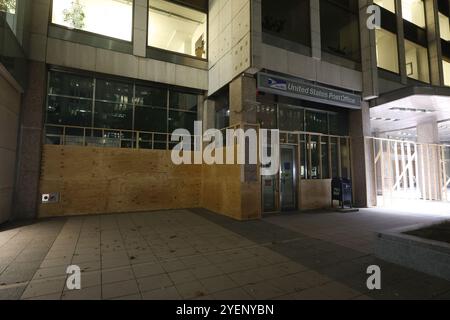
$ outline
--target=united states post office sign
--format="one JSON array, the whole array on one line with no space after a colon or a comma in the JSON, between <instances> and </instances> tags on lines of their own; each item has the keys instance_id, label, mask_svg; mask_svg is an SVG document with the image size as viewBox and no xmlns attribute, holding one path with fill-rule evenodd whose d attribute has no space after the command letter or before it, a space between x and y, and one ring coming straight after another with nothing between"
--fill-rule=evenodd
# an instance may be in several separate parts
<instances>
[{"instance_id":1,"label":"united states post office sign","mask_svg":"<svg viewBox=\"0 0 450 320\"><path fill-rule=\"evenodd\" d=\"M360 109L362 100L361 96L356 94L324 87L302 79L293 79L285 77L273 75L266 73L258 73L258 91L265 92L300 99L348 108L355 109Z\"/></svg>"}]
</instances>

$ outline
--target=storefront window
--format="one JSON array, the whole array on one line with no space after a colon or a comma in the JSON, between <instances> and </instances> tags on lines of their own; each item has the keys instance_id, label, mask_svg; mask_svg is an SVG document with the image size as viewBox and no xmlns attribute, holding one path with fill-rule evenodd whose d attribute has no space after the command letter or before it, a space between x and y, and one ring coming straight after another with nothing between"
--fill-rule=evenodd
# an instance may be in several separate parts
<instances>
[{"instance_id":1,"label":"storefront window","mask_svg":"<svg viewBox=\"0 0 450 320\"><path fill-rule=\"evenodd\" d=\"M325 0L320 2L321 32L322 50L329 53L340 56L358 62L361 60L360 49L359 16L359 8L357 0L349 0L344 2L342 1Z\"/></svg>"},{"instance_id":2,"label":"storefront window","mask_svg":"<svg viewBox=\"0 0 450 320\"><path fill-rule=\"evenodd\" d=\"M309 0L296 0L298 1L284 0L277 1L269 0L262 0L262 24L263 32L273 35L280 38L307 46L311 46L310 33L310 15Z\"/></svg>"},{"instance_id":3,"label":"storefront window","mask_svg":"<svg viewBox=\"0 0 450 320\"><path fill-rule=\"evenodd\" d=\"M52 23L64 26L73 29L81 30L123 40L132 41L133 0L53 0L52 17Z\"/></svg>"},{"instance_id":4,"label":"storefront window","mask_svg":"<svg viewBox=\"0 0 450 320\"><path fill-rule=\"evenodd\" d=\"M296 107L291 107L283 105L279 105L279 116L280 130L285 131L304 131L304 109Z\"/></svg>"},{"instance_id":5,"label":"storefront window","mask_svg":"<svg viewBox=\"0 0 450 320\"><path fill-rule=\"evenodd\" d=\"M439 17L440 35L441 39L445 40L446 41L450 41L450 24L449 17L441 13L439 13Z\"/></svg>"},{"instance_id":6,"label":"storefront window","mask_svg":"<svg viewBox=\"0 0 450 320\"><path fill-rule=\"evenodd\" d=\"M405 40L406 69L407 75L409 77L420 81L429 83L430 79L429 70L428 53L426 48L412 42L408 40Z\"/></svg>"},{"instance_id":7,"label":"storefront window","mask_svg":"<svg viewBox=\"0 0 450 320\"><path fill-rule=\"evenodd\" d=\"M148 35L148 45L154 47L192 56L199 58L206 59L207 55L207 14L193 9L162 0L149 0Z\"/></svg>"},{"instance_id":8,"label":"storefront window","mask_svg":"<svg viewBox=\"0 0 450 320\"><path fill-rule=\"evenodd\" d=\"M377 63L378 67L395 73L399 73L399 67L397 39L396 35L383 29L376 29L376 41Z\"/></svg>"},{"instance_id":9,"label":"storefront window","mask_svg":"<svg viewBox=\"0 0 450 320\"><path fill-rule=\"evenodd\" d=\"M305 113L305 131L310 132L320 133L327 134L328 132L328 116L326 112L318 112L310 110L306 110Z\"/></svg>"},{"instance_id":10,"label":"storefront window","mask_svg":"<svg viewBox=\"0 0 450 320\"><path fill-rule=\"evenodd\" d=\"M374 0L374 3L393 13L396 13L395 0Z\"/></svg>"},{"instance_id":11,"label":"storefront window","mask_svg":"<svg viewBox=\"0 0 450 320\"><path fill-rule=\"evenodd\" d=\"M194 124L197 118L198 95L177 90L147 86L132 82L90 77L56 71L51 71L49 77L48 100L46 124L66 126L91 127L103 129L130 130L144 132L155 133L155 148L166 148L166 136L161 134L170 133L176 129L183 128L193 132ZM79 130L75 135L83 134L83 130ZM123 133L124 137L129 134L132 138L132 133ZM85 134L89 134L88 128ZM161 143L157 143L160 139Z\"/></svg>"},{"instance_id":12,"label":"storefront window","mask_svg":"<svg viewBox=\"0 0 450 320\"><path fill-rule=\"evenodd\" d=\"M422 0L402 0L402 8L403 18L408 21L420 27L421 28L425 28L426 26L424 1Z\"/></svg>"}]
</instances>

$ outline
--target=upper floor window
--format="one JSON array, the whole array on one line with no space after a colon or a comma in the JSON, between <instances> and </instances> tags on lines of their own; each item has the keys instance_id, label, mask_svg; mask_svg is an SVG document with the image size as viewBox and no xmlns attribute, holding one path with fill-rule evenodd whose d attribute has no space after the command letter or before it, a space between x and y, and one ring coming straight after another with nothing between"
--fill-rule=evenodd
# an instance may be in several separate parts
<instances>
[{"instance_id":1,"label":"upper floor window","mask_svg":"<svg viewBox=\"0 0 450 320\"><path fill-rule=\"evenodd\" d=\"M154 47L192 56L199 58L206 59L207 55L207 14L203 12L162 0L149 0L148 33L148 45Z\"/></svg>"},{"instance_id":2,"label":"upper floor window","mask_svg":"<svg viewBox=\"0 0 450 320\"><path fill-rule=\"evenodd\" d=\"M398 53L397 38L396 34L395 34L383 29L378 29L375 31L376 35L376 42L377 64L378 67L395 73L399 73L399 64Z\"/></svg>"},{"instance_id":3,"label":"upper floor window","mask_svg":"<svg viewBox=\"0 0 450 320\"><path fill-rule=\"evenodd\" d=\"M402 0L402 9L403 19L404 19L420 27L421 28L425 28L426 26L424 1L422 0Z\"/></svg>"},{"instance_id":4,"label":"upper floor window","mask_svg":"<svg viewBox=\"0 0 450 320\"><path fill-rule=\"evenodd\" d=\"M262 27L264 32L292 42L298 43L306 46L310 46L310 15L309 0L300 0L296 1L284 0L275 1L271 0L262 0Z\"/></svg>"},{"instance_id":5,"label":"upper floor window","mask_svg":"<svg viewBox=\"0 0 450 320\"><path fill-rule=\"evenodd\" d=\"M132 41L133 9L133 0L53 0L52 17L52 23L64 26L68 28L81 30L103 35L110 37L128 41Z\"/></svg>"},{"instance_id":6,"label":"upper floor window","mask_svg":"<svg viewBox=\"0 0 450 320\"><path fill-rule=\"evenodd\" d=\"M357 62L361 61L360 48L359 17L359 8L357 0L338 1L332 0L320 1L321 38L322 46L322 50Z\"/></svg>"},{"instance_id":7,"label":"upper floor window","mask_svg":"<svg viewBox=\"0 0 450 320\"><path fill-rule=\"evenodd\" d=\"M443 60L443 64L444 80L444 85L446 86L450 86L450 61Z\"/></svg>"},{"instance_id":8,"label":"upper floor window","mask_svg":"<svg viewBox=\"0 0 450 320\"><path fill-rule=\"evenodd\" d=\"M439 17L440 35L441 39L445 40L446 41L450 41L450 24L449 17L441 13L439 13Z\"/></svg>"},{"instance_id":9,"label":"upper floor window","mask_svg":"<svg viewBox=\"0 0 450 320\"><path fill-rule=\"evenodd\" d=\"M424 82L429 83L430 81L429 67L428 54L427 48L420 46L420 45L405 39L405 49L406 65L407 77L418 80Z\"/></svg>"},{"instance_id":10,"label":"upper floor window","mask_svg":"<svg viewBox=\"0 0 450 320\"><path fill-rule=\"evenodd\" d=\"M374 3L387 10L393 13L397 13L396 12L395 0L374 0Z\"/></svg>"}]
</instances>

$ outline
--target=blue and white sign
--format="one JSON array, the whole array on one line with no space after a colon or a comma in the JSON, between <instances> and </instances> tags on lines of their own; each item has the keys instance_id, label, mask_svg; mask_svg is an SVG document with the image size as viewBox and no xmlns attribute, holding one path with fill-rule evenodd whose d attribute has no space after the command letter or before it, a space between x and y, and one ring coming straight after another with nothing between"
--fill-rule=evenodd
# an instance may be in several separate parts
<instances>
[{"instance_id":1,"label":"blue and white sign","mask_svg":"<svg viewBox=\"0 0 450 320\"><path fill-rule=\"evenodd\" d=\"M290 78L264 73L258 73L258 90L274 94L300 99L349 108L354 109L360 109L362 100L361 95L334 89L318 85L312 82L298 78Z\"/></svg>"}]
</instances>

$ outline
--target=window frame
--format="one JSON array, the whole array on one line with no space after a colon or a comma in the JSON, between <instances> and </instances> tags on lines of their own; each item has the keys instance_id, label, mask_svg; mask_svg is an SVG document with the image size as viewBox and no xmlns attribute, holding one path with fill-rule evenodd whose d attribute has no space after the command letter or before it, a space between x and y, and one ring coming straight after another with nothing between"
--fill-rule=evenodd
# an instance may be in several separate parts
<instances>
[{"instance_id":1,"label":"window frame","mask_svg":"<svg viewBox=\"0 0 450 320\"><path fill-rule=\"evenodd\" d=\"M82 35L93 36L101 38L107 40L120 42L129 44L133 44L135 39L134 29L135 19L135 7L136 1L132 0L132 15L131 36L131 40L127 40L109 36L94 32L90 31L82 30L83 29L70 28L66 26L54 23L53 22L53 4L54 0L50 0L50 4L48 24L50 26L56 27L65 30L65 31L78 33Z\"/></svg>"},{"instance_id":2,"label":"window frame","mask_svg":"<svg viewBox=\"0 0 450 320\"><path fill-rule=\"evenodd\" d=\"M69 68L54 66L49 66L47 70L46 104L45 109L44 125L54 125L69 126L71 125L53 123L47 122L48 116L49 97L60 97L68 99L76 99L84 101L90 101L92 105L91 114L90 128L96 128L95 123L96 102L101 103L117 103L112 101L108 101L96 98L96 84L97 80L117 82L121 82L131 85L133 89L133 97L131 103L125 103L132 107L132 116L131 129L125 129L105 128L105 130L118 130L138 132L147 132L164 135L173 133L169 132L170 124L169 115L171 111L183 112L195 115L198 119L200 106L197 103L197 110L193 111L186 111L169 108L170 104L170 91L186 94L190 94L198 97L204 93L200 90L158 83L149 82L137 79L122 77L118 77L110 75L85 71L76 70ZM50 82L52 73L60 73L74 76L87 78L91 80L93 88L91 97L77 97L61 94L50 94ZM140 107L157 108L166 112L166 119L164 124L166 129L165 132L161 132L148 130L136 130L136 124L135 119L136 107ZM165 97L164 103L164 107L142 105L136 104L136 87L139 86L162 90Z\"/></svg>"},{"instance_id":3,"label":"window frame","mask_svg":"<svg viewBox=\"0 0 450 320\"><path fill-rule=\"evenodd\" d=\"M162 53L166 55L172 55L180 57L185 58L193 59L195 61L199 61L207 63L209 60L209 43L210 39L209 34L209 10L203 9L202 11L200 8L190 5L186 3L181 3L177 1L171 0L164 0L164 1L183 7L200 12L206 15L206 58L200 58L193 55L186 54L173 51L149 45L149 16L150 2L151 0L147 0L146 27L146 41L147 55L146 53L147 58L150 58L149 51L154 51Z\"/></svg>"}]
</instances>

